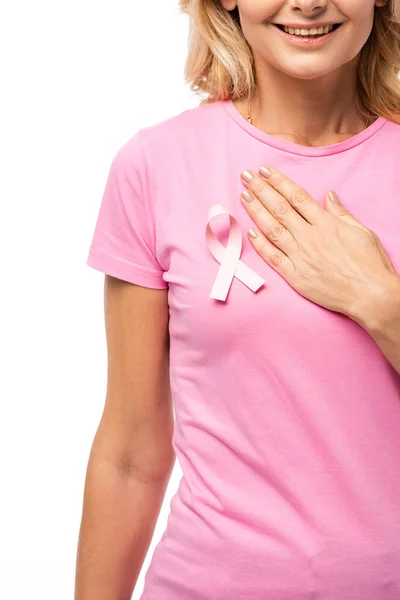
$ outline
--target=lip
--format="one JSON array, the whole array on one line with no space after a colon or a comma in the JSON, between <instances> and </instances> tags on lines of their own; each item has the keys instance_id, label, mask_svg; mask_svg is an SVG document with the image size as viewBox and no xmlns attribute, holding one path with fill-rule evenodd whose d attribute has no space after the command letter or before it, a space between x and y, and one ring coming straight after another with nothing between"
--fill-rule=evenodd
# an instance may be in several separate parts
<instances>
[{"instance_id":1,"label":"lip","mask_svg":"<svg viewBox=\"0 0 400 600\"><path fill-rule=\"evenodd\" d=\"M340 29L340 27L338 27L332 31L320 37L311 38L309 37L302 37L287 33L275 25L277 24L272 24L277 32L283 36L285 40L299 47L306 48L311 48L318 47L328 42ZM289 24L288 27L292 27ZM310 26L306 27L310 29ZM300 29L302 27L296 27ZM317 25L314 26L317 27Z\"/></svg>"},{"instance_id":2,"label":"lip","mask_svg":"<svg viewBox=\"0 0 400 600\"><path fill-rule=\"evenodd\" d=\"M319 27L324 27L343 24L340 22L315 22L311 23L296 24L290 23L271 23L275 25L280 25L292 28L303 29L301 28L308 29Z\"/></svg>"}]
</instances>

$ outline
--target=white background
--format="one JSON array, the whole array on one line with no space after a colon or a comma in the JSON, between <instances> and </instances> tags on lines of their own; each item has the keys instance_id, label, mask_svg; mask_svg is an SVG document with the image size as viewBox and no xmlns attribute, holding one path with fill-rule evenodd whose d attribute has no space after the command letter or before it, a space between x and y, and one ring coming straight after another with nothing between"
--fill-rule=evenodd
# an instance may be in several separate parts
<instances>
[{"instance_id":1,"label":"white background","mask_svg":"<svg viewBox=\"0 0 400 600\"><path fill-rule=\"evenodd\" d=\"M0 424L1 479L0 540L0 598L6 600L72 600L74 591L75 557L82 507L84 479L90 447L103 410L106 386L106 353L103 306L103 274L88 267L85 263L110 162L117 149L140 128L165 119L201 102L183 82L183 68L187 52L188 18L178 12L178 0L71 0L64 2L53 0L3 2L1 7L0 182L1 206L0 233L2 278L1 309L1 337L2 351ZM170 501L182 474L177 462L153 538L133 599L138 599L142 590L143 578L153 551L165 527Z\"/></svg>"}]
</instances>

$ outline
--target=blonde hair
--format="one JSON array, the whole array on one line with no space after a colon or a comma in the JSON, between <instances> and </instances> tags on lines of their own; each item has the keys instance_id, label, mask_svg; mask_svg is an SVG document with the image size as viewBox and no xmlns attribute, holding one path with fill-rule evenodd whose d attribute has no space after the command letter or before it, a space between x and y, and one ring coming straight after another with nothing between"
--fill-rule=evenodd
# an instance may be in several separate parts
<instances>
[{"instance_id":1,"label":"blonde hair","mask_svg":"<svg viewBox=\"0 0 400 600\"><path fill-rule=\"evenodd\" d=\"M252 50L241 29L238 10L227 11L222 6L220 0L179 0L180 10L189 16L189 34L188 53L185 65L184 77L191 90L198 94L208 94L201 103L210 103L218 100L250 98L255 88L256 77ZM357 103L361 114L368 118L383 116L400 124L400 0L389 0L383 7L375 7L374 25L370 35L361 51L358 72L359 81Z\"/></svg>"}]
</instances>

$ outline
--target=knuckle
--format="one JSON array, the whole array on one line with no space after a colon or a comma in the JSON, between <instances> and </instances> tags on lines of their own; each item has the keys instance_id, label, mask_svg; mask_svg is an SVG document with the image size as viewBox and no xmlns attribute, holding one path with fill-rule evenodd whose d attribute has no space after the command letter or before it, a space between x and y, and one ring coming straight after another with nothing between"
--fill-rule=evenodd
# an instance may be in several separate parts
<instances>
[{"instance_id":1,"label":"knuckle","mask_svg":"<svg viewBox=\"0 0 400 600\"><path fill-rule=\"evenodd\" d=\"M279 216L284 216L288 211L291 208L289 203L288 202L284 200L279 203L276 209L276 214Z\"/></svg>"},{"instance_id":2,"label":"knuckle","mask_svg":"<svg viewBox=\"0 0 400 600\"><path fill-rule=\"evenodd\" d=\"M283 181L283 179L282 175L278 172L274 172L270 178L269 179L269 180L273 186L274 187L280 187Z\"/></svg>"},{"instance_id":3,"label":"knuckle","mask_svg":"<svg viewBox=\"0 0 400 600\"><path fill-rule=\"evenodd\" d=\"M271 227L269 231L268 236L272 241L277 241L280 239L284 232L284 228L282 224L278 223L277 223Z\"/></svg>"},{"instance_id":4,"label":"knuckle","mask_svg":"<svg viewBox=\"0 0 400 600\"><path fill-rule=\"evenodd\" d=\"M252 213L255 215L264 210L264 207L262 203L256 200L253 200L252 207Z\"/></svg>"},{"instance_id":5,"label":"knuckle","mask_svg":"<svg viewBox=\"0 0 400 600\"><path fill-rule=\"evenodd\" d=\"M281 264L282 260L282 254L280 253L273 253L270 258L272 264L273 264L278 267Z\"/></svg>"},{"instance_id":6,"label":"knuckle","mask_svg":"<svg viewBox=\"0 0 400 600\"><path fill-rule=\"evenodd\" d=\"M255 179L255 180L252 185L252 189L255 193L256 195L260 195L265 189L265 184L259 179Z\"/></svg>"},{"instance_id":7,"label":"knuckle","mask_svg":"<svg viewBox=\"0 0 400 600\"><path fill-rule=\"evenodd\" d=\"M291 199L293 205L302 205L307 202L308 202L308 194L303 188L299 187L292 192Z\"/></svg>"},{"instance_id":8,"label":"knuckle","mask_svg":"<svg viewBox=\"0 0 400 600\"><path fill-rule=\"evenodd\" d=\"M365 226L361 226L363 227L357 227L357 232L355 232L359 235L360 239L360 243L362 240L366 240L370 241L375 242L379 239L375 232L367 227Z\"/></svg>"}]
</instances>

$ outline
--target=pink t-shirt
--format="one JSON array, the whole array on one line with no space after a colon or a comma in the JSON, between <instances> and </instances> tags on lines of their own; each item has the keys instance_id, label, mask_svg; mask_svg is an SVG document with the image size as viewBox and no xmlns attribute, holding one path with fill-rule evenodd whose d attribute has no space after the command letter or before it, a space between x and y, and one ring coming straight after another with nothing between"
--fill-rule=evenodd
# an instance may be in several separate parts
<instances>
[{"instance_id":1,"label":"pink t-shirt","mask_svg":"<svg viewBox=\"0 0 400 600\"><path fill-rule=\"evenodd\" d=\"M400 126L381 117L362 132L345 141L325 147L306 147L276 138L249 124L229 100L190 108L166 120L140 129L119 149L112 162L87 261L88 266L140 286L168 290L170 317L170 378L176 418L173 443L184 476L173 498L166 528L146 572L143 600L400 600L400 378L369 334L351 318L324 308L303 297L257 254L246 234L254 223L238 198L244 187L239 172L271 164L308 190L322 206L324 193L333 188L354 216L377 233L396 268L400 273ZM229 231L235 227L243 240L238 269L229 275ZM211 293L219 271L224 268L225 299L216 299ZM214 240L213 253L206 237L208 223Z\"/></svg>"}]
</instances>

